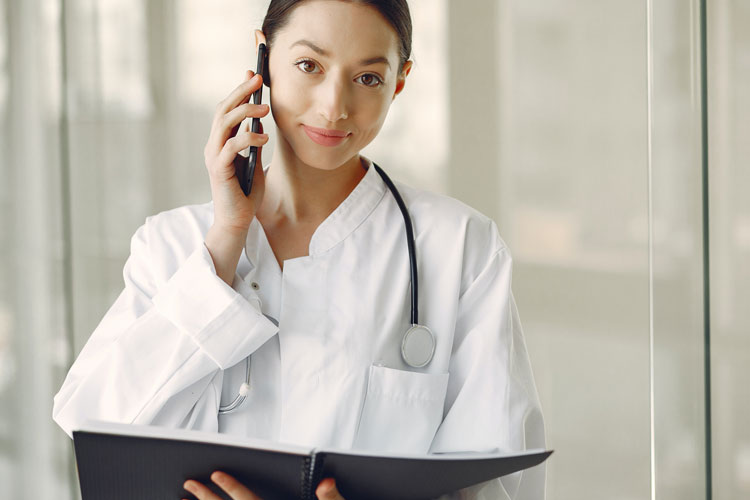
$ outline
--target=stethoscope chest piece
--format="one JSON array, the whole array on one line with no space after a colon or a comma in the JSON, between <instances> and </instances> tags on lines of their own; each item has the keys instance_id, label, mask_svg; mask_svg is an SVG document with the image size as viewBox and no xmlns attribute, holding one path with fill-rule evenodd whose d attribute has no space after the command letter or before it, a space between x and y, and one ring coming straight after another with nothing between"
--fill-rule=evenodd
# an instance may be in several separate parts
<instances>
[{"instance_id":1,"label":"stethoscope chest piece","mask_svg":"<svg viewBox=\"0 0 750 500\"><path fill-rule=\"evenodd\" d=\"M416 368L420 368L425 366L431 361L434 354L436 342L434 335L427 326L417 325L413 325L404 336L401 349L404 362L410 366Z\"/></svg>"}]
</instances>

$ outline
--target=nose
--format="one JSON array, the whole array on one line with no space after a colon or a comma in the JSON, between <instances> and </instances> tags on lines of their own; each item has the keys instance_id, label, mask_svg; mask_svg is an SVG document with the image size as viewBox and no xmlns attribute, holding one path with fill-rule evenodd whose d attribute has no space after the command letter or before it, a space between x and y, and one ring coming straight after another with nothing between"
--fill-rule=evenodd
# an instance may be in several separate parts
<instances>
[{"instance_id":1,"label":"nose","mask_svg":"<svg viewBox=\"0 0 750 500\"><path fill-rule=\"evenodd\" d=\"M332 123L348 118L348 92L347 87L340 77L331 74L320 86L320 92L318 102L319 113L327 122Z\"/></svg>"}]
</instances>

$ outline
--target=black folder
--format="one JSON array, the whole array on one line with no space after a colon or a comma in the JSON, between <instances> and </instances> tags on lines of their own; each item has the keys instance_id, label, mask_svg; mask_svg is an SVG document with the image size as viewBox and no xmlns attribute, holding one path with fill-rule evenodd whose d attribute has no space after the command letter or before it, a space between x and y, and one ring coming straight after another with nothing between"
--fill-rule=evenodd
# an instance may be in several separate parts
<instances>
[{"instance_id":1,"label":"black folder","mask_svg":"<svg viewBox=\"0 0 750 500\"><path fill-rule=\"evenodd\" d=\"M514 453L383 454L345 450L306 447L217 433L91 421L81 429L72 431L81 491L83 500L154 500L196 498L181 487L187 479L197 479L225 500L230 498L209 479L213 470L220 470L233 476L265 500L315 499L315 489L322 478L333 477L342 496L348 500L393 499L429 499L540 464L553 452L541 449Z\"/></svg>"}]
</instances>

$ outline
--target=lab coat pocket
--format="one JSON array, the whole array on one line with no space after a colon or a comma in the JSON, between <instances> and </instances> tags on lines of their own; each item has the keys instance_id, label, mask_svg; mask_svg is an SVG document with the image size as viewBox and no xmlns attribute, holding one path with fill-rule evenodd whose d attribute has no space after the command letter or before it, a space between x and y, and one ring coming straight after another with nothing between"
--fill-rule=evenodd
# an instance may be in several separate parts
<instances>
[{"instance_id":1,"label":"lab coat pocket","mask_svg":"<svg viewBox=\"0 0 750 500\"><path fill-rule=\"evenodd\" d=\"M433 438L442 420L449 373L431 374L407 371L372 364L370 368L367 390L354 446L355 449L383 452L428 453Z\"/></svg>"}]
</instances>

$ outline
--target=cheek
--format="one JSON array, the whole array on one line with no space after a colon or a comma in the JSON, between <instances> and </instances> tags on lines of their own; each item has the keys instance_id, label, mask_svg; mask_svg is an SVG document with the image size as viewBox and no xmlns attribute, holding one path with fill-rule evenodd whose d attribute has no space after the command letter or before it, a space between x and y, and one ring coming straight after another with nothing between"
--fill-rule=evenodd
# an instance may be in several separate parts
<instances>
[{"instance_id":1,"label":"cheek","mask_svg":"<svg viewBox=\"0 0 750 500\"><path fill-rule=\"evenodd\" d=\"M282 134L286 135L291 132L290 128L295 122L295 118L299 116L301 112L306 106L304 94L288 86L274 85L274 89L269 97L271 108L271 114L276 125Z\"/></svg>"},{"instance_id":2,"label":"cheek","mask_svg":"<svg viewBox=\"0 0 750 500\"><path fill-rule=\"evenodd\" d=\"M382 98L380 99L372 99L365 102L361 103L357 111L358 121L361 125L361 130L363 134L368 140L372 140L382 127L388 112L390 105L390 100Z\"/></svg>"}]
</instances>

